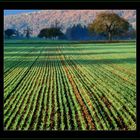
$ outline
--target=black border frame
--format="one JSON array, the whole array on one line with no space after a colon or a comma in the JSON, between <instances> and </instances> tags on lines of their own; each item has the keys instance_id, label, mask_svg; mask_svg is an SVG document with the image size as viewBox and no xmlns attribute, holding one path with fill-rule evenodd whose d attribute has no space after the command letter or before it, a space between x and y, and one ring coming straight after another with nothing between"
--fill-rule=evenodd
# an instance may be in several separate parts
<instances>
[{"instance_id":1,"label":"black border frame","mask_svg":"<svg viewBox=\"0 0 140 140\"><path fill-rule=\"evenodd\" d=\"M0 0L0 2L9 2L7 3L12 2L55 2L53 3L58 2L102 2L100 3L105 2L115 2L114 0L65 0L67 1L63 0ZM132 1L135 2L140 2L139 0L125 0L124 2L132 2ZM122 0L117 0L116 2L123 2Z\"/></svg>"},{"instance_id":2,"label":"black border frame","mask_svg":"<svg viewBox=\"0 0 140 140\"><path fill-rule=\"evenodd\" d=\"M7 2L3 2L0 6L1 19L5 18L3 16L3 10L18 9L76 9L121 9L130 9L137 10L137 24L136 22L137 28L137 55L136 53L137 59L137 68L136 72L137 76L137 130L135 131L4 131L3 128L3 120L4 119L0 119L0 138L35 138L63 138L97 138L140 138L140 112L140 108L138 104L140 102L140 98L138 84L139 79L138 74L139 70L138 69L138 62L140 61L140 57L138 57L138 53L140 48L140 39L138 39L139 34L138 31L140 31L140 15L139 17L140 12L140 8L139 3L135 2L113 2L111 3L105 2L99 3L101 2L48 2L44 3L38 2ZM1 45L1 54L0 56L2 61L1 62L2 66L1 71L2 69L1 76L1 82L0 87L2 92L3 90L3 48ZM3 105L3 95L1 92L0 103L1 107L0 108L0 112L1 118L3 118L3 109L2 111ZM1 29L1 41L3 45L3 29L2 27ZM3 20L1 20L1 24L3 28L3 24L4 26Z\"/></svg>"}]
</instances>

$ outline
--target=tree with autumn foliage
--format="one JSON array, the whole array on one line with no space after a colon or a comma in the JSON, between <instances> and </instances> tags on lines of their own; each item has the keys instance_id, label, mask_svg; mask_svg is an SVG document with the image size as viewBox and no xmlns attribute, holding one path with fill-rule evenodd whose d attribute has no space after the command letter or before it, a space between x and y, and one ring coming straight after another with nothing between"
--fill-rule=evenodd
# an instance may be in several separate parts
<instances>
[{"instance_id":1,"label":"tree with autumn foliage","mask_svg":"<svg viewBox=\"0 0 140 140\"><path fill-rule=\"evenodd\" d=\"M116 35L121 35L123 33L127 32L129 29L130 24L128 23L129 22L115 13L113 12L106 12L108 11L100 13L99 13L95 19L92 23L88 25L88 28L90 32L103 33L104 33L108 36L108 40L111 41L113 36Z\"/></svg>"}]
</instances>

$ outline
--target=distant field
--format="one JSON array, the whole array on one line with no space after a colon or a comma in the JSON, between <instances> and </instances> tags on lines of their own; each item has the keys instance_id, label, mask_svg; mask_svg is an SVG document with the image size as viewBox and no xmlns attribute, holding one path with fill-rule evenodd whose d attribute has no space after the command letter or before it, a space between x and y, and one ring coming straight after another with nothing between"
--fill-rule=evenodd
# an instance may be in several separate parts
<instances>
[{"instance_id":1,"label":"distant field","mask_svg":"<svg viewBox=\"0 0 140 140\"><path fill-rule=\"evenodd\" d=\"M37 44L5 44L4 49L4 124L5 130L136 130L136 44L134 43L109 43L95 44L97 43L89 44Z\"/></svg>"}]
</instances>

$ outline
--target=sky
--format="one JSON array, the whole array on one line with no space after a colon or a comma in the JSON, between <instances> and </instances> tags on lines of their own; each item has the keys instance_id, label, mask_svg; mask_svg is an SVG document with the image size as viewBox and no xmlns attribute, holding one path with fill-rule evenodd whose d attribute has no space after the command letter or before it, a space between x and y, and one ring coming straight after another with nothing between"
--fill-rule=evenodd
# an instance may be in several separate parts
<instances>
[{"instance_id":1,"label":"sky","mask_svg":"<svg viewBox=\"0 0 140 140\"><path fill-rule=\"evenodd\" d=\"M4 16L9 15L22 13L33 12L38 11L40 10L4 10Z\"/></svg>"}]
</instances>

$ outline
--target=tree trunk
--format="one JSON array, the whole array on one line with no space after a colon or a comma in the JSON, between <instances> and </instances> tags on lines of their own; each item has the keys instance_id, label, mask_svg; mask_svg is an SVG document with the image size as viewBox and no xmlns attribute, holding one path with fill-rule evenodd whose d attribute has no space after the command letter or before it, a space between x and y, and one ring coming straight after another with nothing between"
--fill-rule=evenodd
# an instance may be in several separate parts
<instances>
[{"instance_id":1,"label":"tree trunk","mask_svg":"<svg viewBox=\"0 0 140 140\"><path fill-rule=\"evenodd\" d=\"M108 38L110 42L112 39L112 35L110 31L108 34Z\"/></svg>"}]
</instances>

